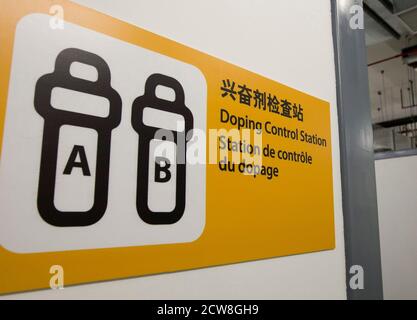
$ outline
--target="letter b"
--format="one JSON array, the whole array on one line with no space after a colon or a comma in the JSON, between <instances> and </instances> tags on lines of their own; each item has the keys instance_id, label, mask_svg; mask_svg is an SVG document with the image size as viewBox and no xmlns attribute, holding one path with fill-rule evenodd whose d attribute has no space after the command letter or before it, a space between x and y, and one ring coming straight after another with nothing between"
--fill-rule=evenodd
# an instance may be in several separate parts
<instances>
[{"instance_id":1,"label":"letter b","mask_svg":"<svg viewBox=\"0 0 417 320\"><path fill-rule=\"evenodd\" d=\"M156 157L155 160L155 182L160 183L165 183L171 180L171 172L168 170L171 166L169 159L162 157ZM163 166L161 165L163 162Z\"/></svg>"}]
</instances>

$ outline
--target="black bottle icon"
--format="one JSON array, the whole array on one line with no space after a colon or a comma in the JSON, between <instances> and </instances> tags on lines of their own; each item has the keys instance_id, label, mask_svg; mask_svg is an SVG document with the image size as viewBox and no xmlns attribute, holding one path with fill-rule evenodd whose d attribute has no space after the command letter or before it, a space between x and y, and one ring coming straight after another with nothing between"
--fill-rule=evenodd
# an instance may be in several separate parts
<instances>
[{"instance_id":1,"label":"black bottle icon","mask_svg":"<svg viewBox=\"0 0 417 320\"><path fill-rule=\"evenodd\" d=\"M56 58L54 71L39 78L36 84L34 103L36 111L44 118L44 124L42 148L37 205L41 217L49 224L62 227L75 226L86 226L94 224L101 219L107 209L111 139L111 131L118 126L121 120L121 108L122 102L120 96L111 86L111 77L110 70L106 62L99 56L93 53L74 48L68 48L60 52ZM54 203L60 128L64 125L94 129L98 134L95 179L94 198L92 207L87 211L61 211L57 209ZM51 97L52 89L58 87L106 98L109 102L109 112L107 117L101 117L58 109L54 108L51 104ZM94 81L73 77L70 73L70 68L73 62L77 62L94 67L97 71L98 79Z\"/></svg>"},{"instance_id":2,"label":"black bottle icon","mask_svg":"<svg viewBox=\"0 0 417 320\"><path fill-rule=\"evenodd\" d=\"M132 111L132 126L139 135L139 145L138 166L137 187L136 204L139 215L144 222L154 225L169 224L173 224L179 221L182 217L184 213L186 200L186 155L187 143L191 137L189 133L193 130L193 116L191 112L185 105L185 99L183 87L176 79L160 74L152 74L147 80L145 86L145 93L134 101ZM172 164L165 159L164 169L174 165L176 171L175 192L175 205L173 210L169 212L156 212L151 210L149 204L149 180L152 175L157 175L157 173L150 172L150 162L154 161L156 167L161 168L159 161L162 161L155 154L151 154L150 144L154 139L158 139L157 135L164 136L163 140L171 142L175 144L176 163ZM154 109L165 112L176 114L182 116L184 121L184 128L183 132L159 127L155 125L146 125L144 122L144 110L147 108ZM156 97L156 87L161 86L172 89L175 93L175 97L174 101L170 101ZM169 170L165 170L165 175L162 179L160 176L153 176L156 183L164 183L171 178ZM164 201L163 195L159 201Z\"/></svg>"}]
</instances>

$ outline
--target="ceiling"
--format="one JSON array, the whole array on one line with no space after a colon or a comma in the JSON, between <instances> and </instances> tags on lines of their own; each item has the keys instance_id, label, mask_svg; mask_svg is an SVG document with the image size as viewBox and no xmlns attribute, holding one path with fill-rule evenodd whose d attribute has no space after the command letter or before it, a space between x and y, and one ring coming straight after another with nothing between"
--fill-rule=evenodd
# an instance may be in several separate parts
<instances>
[{"instance_id":1,"label":"ceiling","mask_svg":"<svg viewBox=\"0 0 417 320\"><path fill-rule=\"evenodd\" d=\"M417 34L417 0L389 0L393 5L393 11L404 24L410 33Z\"/></svg>"},{"instance_id":2,"label":"ceiling","mask_svg":"<svg viewBox=\"0 0 417 320\"><path fill-rule=\"evenodd\" d=\"M367 44L371 45L386 40L390 37L403 36L408 36L417 35L417 0L364 0L365 14L365 22L367 34Z\"/></svg>"}]
</instances>

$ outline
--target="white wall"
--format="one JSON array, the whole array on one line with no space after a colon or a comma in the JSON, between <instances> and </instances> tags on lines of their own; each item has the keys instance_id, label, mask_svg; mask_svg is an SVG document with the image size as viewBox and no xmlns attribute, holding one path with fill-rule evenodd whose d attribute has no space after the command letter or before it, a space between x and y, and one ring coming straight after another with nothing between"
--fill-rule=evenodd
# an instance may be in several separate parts
<instances>
[{"instance_id":1,"label":"white wall","mask_svg":"<svg viewBox=\"0 0 417 320\"><path fill-rule=\"evenodd\" d=\"M208 269L147 277L67 288L59 292L47 291L15 295L11 298L99 298L178 299L189 298L244 299L248 298L277 299L295 298L332 299L346 299L344 239L343 235L337 116L335 75L331 23L330 0L238 0L188 0L127 0L123 1L105 0L79 0L75 1L184 44L321 98L330 102L332 110L331 117L332 125L336 242L336 250Z\"/></svg>"},{"instance_id":2,"label":"white wall","mask_svg":"<svg viewBox=\"0 0 417 320\"><path fill-rule=\"evenodd\" d=\"M417 299L417 198L416 194L417 186L417 156L383 160L376 161L377 194L378 198L379 221L383 279L385 299Z\"/></svg>"}]
</instances>

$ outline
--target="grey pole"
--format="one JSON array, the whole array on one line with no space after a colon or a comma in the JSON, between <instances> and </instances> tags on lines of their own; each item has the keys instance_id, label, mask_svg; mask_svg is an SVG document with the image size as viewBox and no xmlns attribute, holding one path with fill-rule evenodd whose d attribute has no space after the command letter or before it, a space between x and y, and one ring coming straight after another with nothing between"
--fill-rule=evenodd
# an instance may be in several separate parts
<instances>
[{"instance_id":1,"label":"grey pole","mask_svg":"<svg viewBox=\"0 0 417 320\"><path fill-rule=\"evenodd\" d=\"M346 263L347 298L352 300L383 299L383 295L378 218L373 145L373 135L370 108L366 51L364 30L351 28L350 23L353 16L350 9L355 5L361 5L362 1L354 0L331 0L335 54L338 109L340 140L342 186ZM350 287L349 283L352 276L350 272L351 266L360 265L364 271L364 288L355 290Z\"/></svg>"}]
</instances>

